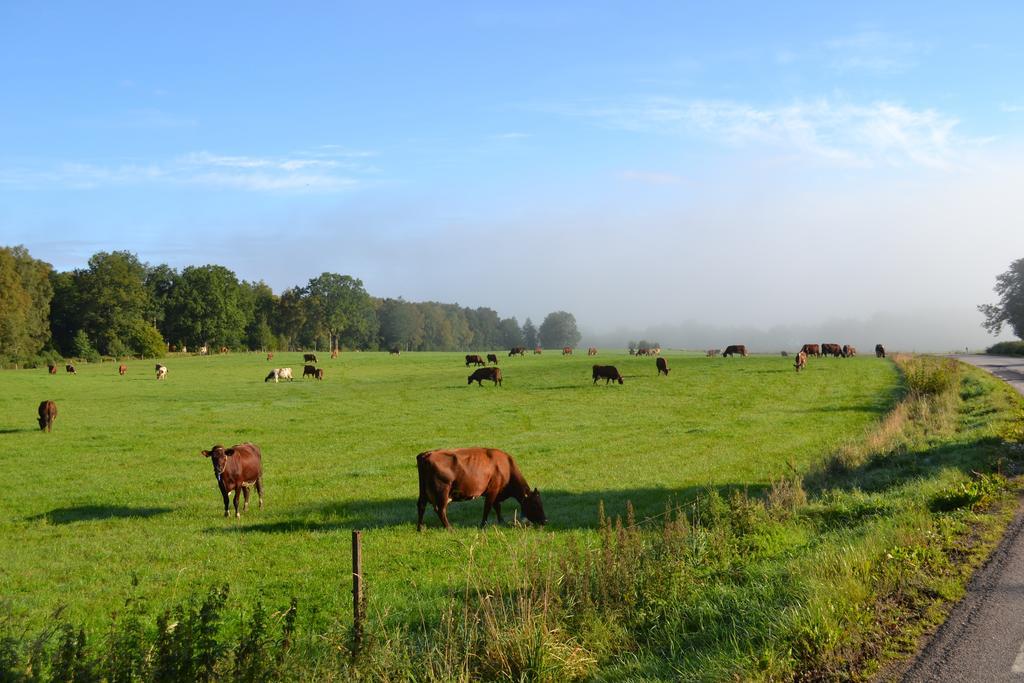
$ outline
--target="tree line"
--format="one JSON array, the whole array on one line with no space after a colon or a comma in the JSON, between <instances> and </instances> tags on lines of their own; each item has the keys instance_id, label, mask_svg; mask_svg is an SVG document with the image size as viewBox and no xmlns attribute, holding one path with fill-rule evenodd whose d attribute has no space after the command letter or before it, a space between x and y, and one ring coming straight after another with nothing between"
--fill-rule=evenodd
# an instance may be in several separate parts
<instances>
[{"instance_id":1,"label":"tree line","mask_svg":"<svg viewBox=\"0 0 1024 683\"><path fill-rule=\"evenodd\" d=\"M239 280L233 271L222 265L188 266L179 271L165 264L149 265L129 251L97 252L83 268L57 273L49 263L33 258L23 246L0 247L0 362L29 363L58 356L95 359L101 356L161 356L170 349L195 351L202 347L268 351L307 349L324 349L434 351L501 349L518 346L556 348L575 345L581 340L573 314L563 311L551 312L537 328L528 317L521 326L515 317L501 318L494 309L435 302L416 302L371 296L357 277L326 272L276 295L266 283Z\"/></svg>"}]
</instances>

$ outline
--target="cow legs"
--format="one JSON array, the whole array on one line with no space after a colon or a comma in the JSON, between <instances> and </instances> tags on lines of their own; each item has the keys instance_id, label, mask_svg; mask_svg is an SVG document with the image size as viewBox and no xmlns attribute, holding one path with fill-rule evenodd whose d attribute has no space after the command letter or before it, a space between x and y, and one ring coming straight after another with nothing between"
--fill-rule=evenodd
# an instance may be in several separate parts
<instances>
[{"instance_id":1,"label":"cow legs","mask_svg":"<svg viewBox=\"0 0 1024 683\"><path fill-rule=\"evenodd\" d=\"M262 476L256 479L255 484L259 499L258 504L260 510L263 506L263 493Z\"/></svg>"},{"instance_id":2,"label":"cow legs","mask_svg":"<svg viewBox=\"0 0 1024 683\"><path fill-rule=\"evenodd\" d=\"M446 513L447 503L442 506L435 506L435 510L436 510L439 517L443 523L446 529L450 530L452 528Z\"/></svg>"},{"instance_id":3,"label":"cow legs","mask_svg":"<svg viewBox=\"0 0 1024 683\"><path fill-rule=\"evenodd\" d=\"M229 510L229 495L227 491L222 486L221 490L224 506L224 516L228 518Z\"/></svg>"},{"instance_id":4,"label":"cow legs","mask_svg":"<svg viewBox=\"0 0 1024 683\"><path fill-rule=\"evenodd\" d=\"M242 488L244 494L243 511L247 511L249 501L250 493L249 487L246 486Z\"/></svg>"},{"instance_id":5,"label":"cow legs","mask_svg":"<svg viewBox=\"0 0 1024 683\"><path fill-rule=\"evenodd\" d=\"M480 526L482 528L484 528L492 506L492 501L490 497L485 496L484 500L484 504L483 517Z\"/></svg>"},{"instance_id":6,"label":"cow legs","mask_svg":"<svg viewBox=\"0 0 1024 683\"><path fill-rule=\"evenodd\" d=\"M505 524L501 513L500 502L496 501L493 506L496 514L498 523L501 524Z\"/></svg>"},{"instance_id":7,"label":"cow legs","mask_svg":"<svg viewBox=\"0 0 1024 683\"><path fill-rule=\"evenodd\" d=\"M234 495L233 502L236 518L240 517L239 508L239 499L241 495L240 489L244 489L244 487L240 487L235 489Z\"/></svg>"},{"instance_id":8,"label":"cow legs","mask_svg":"<svg viewBox=\"0 0 1024 683\"><path fill-rule=\"evenodd\" d=\"M417 502L417 532L421 531L423 526L423 519L425 512L427 501L425 497L421 494Z\"/></svg>"}]
</instances>

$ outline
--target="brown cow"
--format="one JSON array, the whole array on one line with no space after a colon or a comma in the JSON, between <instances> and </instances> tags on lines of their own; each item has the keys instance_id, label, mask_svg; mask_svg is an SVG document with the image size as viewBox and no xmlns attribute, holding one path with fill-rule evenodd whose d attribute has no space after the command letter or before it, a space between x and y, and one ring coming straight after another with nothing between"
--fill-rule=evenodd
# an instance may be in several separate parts
<instances>
[{"instance_id":1,"label":"brown cow","mask_svg":"<svg viewBox=\"0 0 1024 683\"><path fill-rule=\"evenodd\" d=\"M656 365L659 377L663 373L668 376L670 369L667 364L666 358L661 357L656 358Z\"/></svg>"},{"instance_id":2,"label":"brown cow","mask_svg":"<svg viewBox=\"0 0 1024 683\"><path fill-rule=\"evenodd\" d=\"M574 351L572 347L568 346L564 346L562 350L562 355L572 355Z\"/></svg>"},{"instance_id":3,"label":"brown cow","mask_svg":"<svg viewBox=\"0 0 1024 683\"><path fill-rule=\"evenodd\" d=\"M324 377L324 370L321 368L317 368L315 374L315 379L320 380L322 381Z\"/></svg>"},{"instance_id":4,"label":"brown cow","mask_svg":"<svg viewBox=\"0 0 1024 683\"><path fill-rule=\"evenodd\" d=\"M220 347L219 351L221 354L225 354L228 353L228 348L224 346Z\"/></svg>"},{"instance_id":5,"label":"brown cow","mask_svg":"<svg viewBox=\"0 0 1024 683\"><path fill-rule=\"evenodd\" d=\"M515 356L513 355L525 356L525 347L517 346L518 347L513 347L510 351L508 355L510 357Z\"/></svg>"},{"instance_id":6,"label":"brown cow","mask_svg":"<svg viewBox=\"0 0 1024 683\"><path fill-rule=\"evenodd\" d=\"M588 356L593 356L597 355L598 351L596 347L589 347L588 350Z\"/></svg>"},{"instance_id":7,"label":"brown cow","mask_svg":"<svg viewBox=\"0 0 1024 683\"><path fill-rule=\"evenodd\" d=\"M496 367L477 368L468 378L467 383L471 385L473 381L477 381L479 386L482 386L482 380L492 380L496 386L502 384L502 374L500 369Z\"/></svg>"},{"instance_id":8,"label":"brown cow","mask_svg":"<svg viewBox=\"0 0 1024 683\"><path fill-rule=\"evenodd\" d=\"M721 350L719 349L708 349L706 353L707 358L708 357L714 357L718 356L721 352Z\"/></svg>"},{"instance_id":9,"label":"brown cow","mask_svg":"<svg viewBox=\"0 0 1024 683\"><path fill-rule=\"evenodd\" d=\"M599 379L603 378L606 379L606 385L615 379L620 385L624 383L623 378L615 366L609 366L593 365L592 370L592 376L595 385Z\"/></svg>"},{"instance_id":10,"label":"brown cow","mask_svg":"<svg viewBox=\"0 0 1024 683\"><path fill-rule=\"evenodd\" d=\"M417 455L419 494L417 505L417 532L422 530L424 513L428 503L432 506L446 529L452 529L446 512L449 502L461 502L484 496L484 510L481 529L485 524L491 509L495 510L499 524L503 522L500 505L506 499L513 498L518 502L524 516L531 522L542 525L547 521L539 491L535 488L531 490L512 457L501 450L490 448L463 448L427 451Z\"/></svg>"},{"instance_id":11,"label":"brown cow","mask_svg":"<svg viewBox=\"0 0 1024 683\"><path fill-rule=\"evenodd\" d=\"M807 359L808 354L802 350L796 355L794 365L796 372L798 372L806 367Z\"/></svg>"},{"instance_id":12,"label":"brown cow","mask_svg":"<svg viewBox=\"0 0 1024 683\"><path fill-rule=\"evenodd\" d=\"M817 344L804 344L800 350L808 356L821 357L821 347Z\"/></svg>"},{"instance_id":13,"label":"brown cow","mask_svg":"<svg viewBox=\"0 0 1024 683\"><path fill-rule=\"evenodd\" d=\"M236 517L241 517L238 508L240 491L244 497L243 511L247 510L249 499L249 488L255 485L259 498L259 509L263 506L262 460L259 447L251 443L242 443L225 450L221 445L214 445L210 451L201 451L204 457L210 457L224 504L224 516L228 517L229 493L234 490L234 505Z\"/></svg>"},{"instance_id":14,"label":"brown cow","mask_svg":"<svg viewBox=\"0 0 1024 683\"><path fill-rule=\"evenodd\" d=\"M57 373L57 368L56 364L52 363L48 364L48 373L52 375L58 374Z\"/></svg>"},{"instance_id":15,"label":"brown cow","mask_svg":"<svg viewBox=\"0 0 1024 683\"><path fill-rule=\"evenodd\" d=\"M126 374L128 367L124 364L120 364L118 369L119 375L123 376Z\"/></svg>"},{"instance_id":16,"label":"brown cow","mask_svg":"<svg viewBox=\"0 0 1024 683\"><path fill-rule=\"evenodd\" d=\"M480 355L476 354L466 354L465 357L465 364L467 367L471 365L482 366L487 365L483 359Z\"/></svg>"},{"instance_id":17,"label":"brown cow","mask_svg":"<svg viewBox=\"0 0 1024 683\"><path fill-rule=\"evenodd\" d=\"M75 366L72 364L66 364L65 369L66 369L66 373L78 375Z\"/></svg>"},{"instance_id":18,"label":"brown cow","mask_svg":"<svg viewBox=\"0 0 1024 683\"><path fill-rule=\"evenodd\" d=\"M318 363L317 358L315 354L311 353L305 353L304 356L304 363Z\"/></svg>"},{"instance_id":19,"label":"brown cow","mask_svg":"<svg viewBox=\"0 0 1024 683\"><path fill-rule=\"evenodd\" d=\"M41 401L38 407L38 422L41 430L47 432L51 432L53 424L57 415L57 408L55 403L51 400Z\"/></svg>"},{"instance_id":20,"label":"brown cow","mask_svg":"<svg viewBox=\"0 0 1024 683\"><path fill-rule=\"evenodd\" d=\"M490 353L488 354L487 355L487 360L490 364L490 361L496 365L498 364L498 359L496 355L497 354Z\"/></svg>"},{"instance_id":21,"label":"brown cow","mask_svg":"<svg viewBox=\"0 0 1024 683\"><path fill-rule=\"evenodd\" d=\"M846 358L855 357L856 355L856 348L852 346L848 345L843 345L842 350L842 357Z\"/></svg>"},{"instance_id":22,"label":"brown cow","mask_svg":"<svg viewBox=\"0 0 1024 683\"><path fill-rule=\"evenodd\" d=\"M541 355L542 353L542 347L538 346L536 348L535 346L534 353L536 355Z\"/></svg>"},{"instance_id":23,"label":"brown cow","mask_svg":"<svg viewBox=\"0 0 1024 683\"><path fill-rule=\"evenodd\" d=\"M832 343L823 343L821 346L821 350L822 356L830 356L838 358L842 356L842 349L841 345Z\"/></svg>"},{"instance_id":24,"label":"brown cow","mask_svg":"<svg viewBox=\"0 0 1024 683\"><path fill-rule=\"evenodd\" d=\"M748 355L745 345L728 345L722 355L724 357L730 357L735 354L739 354L740 356L745 357Z\"/></svg>"},{"instance_id":25,"label":"brown cow","mask_svg":"<svg viewBox=\"0 0 1024 683\"><path fill-rule=\"evenodd\" d=\"M308 376L311 377L315 377L317 369L314 365L305 365L303 371L302 377L305 378Z\"/></svg>"},{"instance_id":26,"label":"brown cow","mask_svg":"<svg viewBox=\"0 0 1024 683\"><path fill-rule=\"evenodd\" d=\"M876 344L875 351L877 358L886 358L886 352L884 346L881 344Z\"/></svg>"},{"instance_id":27,"label":"brown cow","mask_svg":"<svg viewBox=\"0 0 1024 683\"><path fill-rule=\"evenodd\" d=\"M267 355L266 360L268 361L272 361L273 359L273 354L272 352L268 352Z\"/></svg>"},{"instance_id":28,"label":"brown cow","mask_svg":"<svg viewBox=\"0 0 1024 683\"><path fill-rule=\"evenodd\" d=\"M336 359L338 356L339 352L337 349L333 349L331 353L331 359Z\"/></svg>"}]
</instances>

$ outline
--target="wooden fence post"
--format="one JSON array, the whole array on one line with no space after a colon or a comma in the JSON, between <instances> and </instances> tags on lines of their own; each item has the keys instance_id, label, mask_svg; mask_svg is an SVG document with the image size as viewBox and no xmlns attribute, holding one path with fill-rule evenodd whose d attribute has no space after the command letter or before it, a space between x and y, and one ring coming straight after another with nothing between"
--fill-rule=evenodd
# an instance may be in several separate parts
<instances>
[{"instance_id":1,"label":"wooden fence post","mask_svg":"<svg viewBox=\"0 0 1024 683\"><path fill-rule=\"evenodd\" d=\"M357 653L361 646L363 631L363 586L362 563L361 530L352 530L352 537L353 614L353 654Z\"/></svg>"}]
</instances>

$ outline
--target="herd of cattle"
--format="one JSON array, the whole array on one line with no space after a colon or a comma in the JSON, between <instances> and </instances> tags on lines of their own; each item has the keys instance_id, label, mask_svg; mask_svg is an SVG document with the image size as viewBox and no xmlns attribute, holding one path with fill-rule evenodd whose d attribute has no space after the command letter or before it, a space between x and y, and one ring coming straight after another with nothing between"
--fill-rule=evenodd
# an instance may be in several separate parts
<instances>
[{"instance_id":1,"label":"herd of cattle","mask_svg":"<svg viewBox=\"0 0 1024 683\"><path fill-rule=\"evenodd\" d=\"M448 503L484 497L484 509L481 527L485 525L492 508L501 524L501 502L514 498L528 521L542 525L547 521L539 491L530 488L512 457L504 451L490 448L462 448L427 451L417 455L419 494L417 505L417 531L422 530L425 508L430 504L445 527L451 529L447 514ZM235 516L240 518L239 497L244 497L242 512L247 509L251 487L255 486L261 509L263 505L263 472L261 451L254 443L242 443L226 449L219 444L200 452L210 459L224 506L224 517L229 515L229 498L233 491ZM804 344L796 355L794 366L797 372L805 368L809 357L819 358L825 356L848 358L856 356L856 348L847 344ZM476 366L467 383L489 381L500 387L502 380L497 354L488 353L485 360L478 354L465 354L465 367ZM41 431L50 432L57 417L57 406L51 399L38 405L38 420ZM599 381L624 383L623 377L615 365L592 365L593 384ZM659 348L630 350L631 355L654 356L658 376L668 376L670 369ZM303 375L322 380L325 372L316 366L317 358L314 353L305 353ZM748 354L745 345L729 345L724 351L709 349L707 357L738 355L745 358ZM264 381L293 380L292 368L285 367L272 369ZM167 378L167 367L159 363L155 367L158 381ZM513 347L507 356L525 356L525 347ZM879 343L875 348L876 357L885 359L885 348ZM72 363L64 366L68 374L78 374ZM49 374L57 374L57 365L50 363L48 367ZM127 365L121 364L118 369L120 375L126 375ZM588 356L597 356L597 348L589 347ZM563 347L563 355L572 355L573 348ZM391 348L390 354L400 355L399 348ZM267 353L267 361L273 360L273 353ZM337 351L332 351L332 358L337 358ZM533 353L541 353L539 346Z\"/></svg>"}]
</instances>

